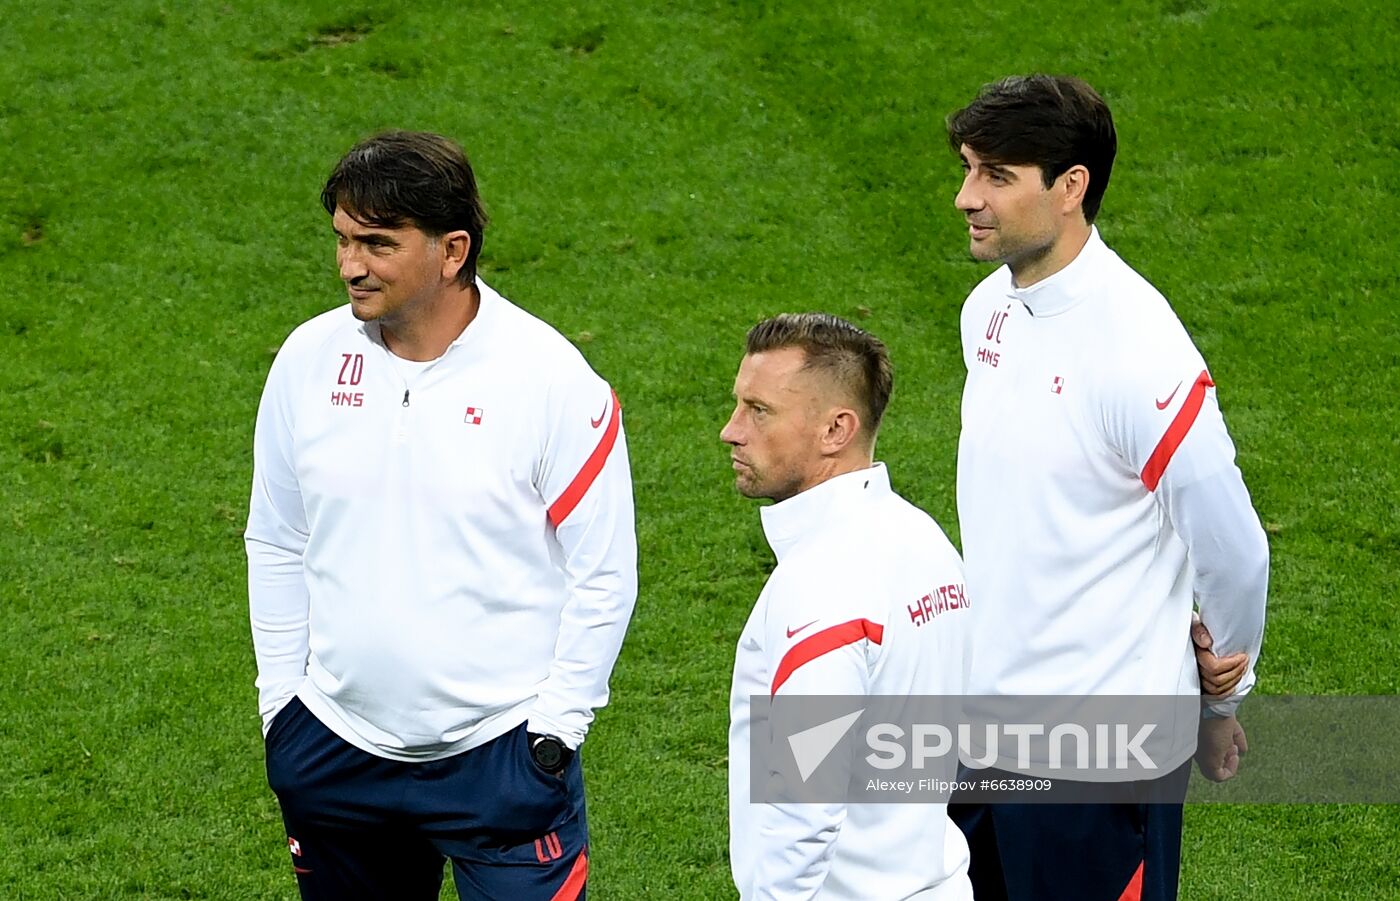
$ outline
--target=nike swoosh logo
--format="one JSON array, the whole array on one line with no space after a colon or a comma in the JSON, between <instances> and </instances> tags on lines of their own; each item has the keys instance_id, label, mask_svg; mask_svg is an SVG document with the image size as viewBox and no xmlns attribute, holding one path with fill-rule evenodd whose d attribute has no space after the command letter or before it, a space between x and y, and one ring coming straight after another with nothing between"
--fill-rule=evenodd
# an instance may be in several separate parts
<instances>
[{"instance_id":1,"label":"nike swoosh logo","mask_svg":"<svg viewBox=\"0 0 1400 901\"><path fill-rule=\"evenodd\" d=\"M599 417L595 419L590 419L590 421L592 428L596 429L600 427L605 417L608 410L608 405L605 400L605 405Z\"/></svg>"},{"instance_id":2,"label":"nike swoosh logo","mask_svg":"<svg viewBox=\"0 0 1400 901\"><path fill-rule=\"evenodd\" d=\"M789 628L786 631L787 637L790 638L794 637L794 636L817 622L819 620L814 620L806 624L795 629Z\"/></svg>"},{"instance_id":3,"label":"nike swoosh logo","mask_svg":"<svg viewBox=\"0 0 1400 901\"><path fill-rule=\"evenodd\" d=\"M1168 396L1165 400L1160 401L1156 401L1156 406L1158 410L1165 410L1170 403L1181 386L1182 382L1179 382L1178 384Z\"/></svg>"}]
</instances>

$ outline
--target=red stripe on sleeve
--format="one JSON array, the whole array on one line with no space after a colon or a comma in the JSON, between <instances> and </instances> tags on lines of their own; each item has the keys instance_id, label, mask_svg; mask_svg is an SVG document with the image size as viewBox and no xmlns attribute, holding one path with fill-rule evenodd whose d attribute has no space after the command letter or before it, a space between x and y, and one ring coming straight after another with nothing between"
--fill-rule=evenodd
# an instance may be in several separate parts
<instances>
[{"instance_id":1,"label":"red stripe on sleeve","mask_svg":"<svg viewBox=\"0 0 1400 901\"><path fill-rule=\"evenodd\" d=\"M606 428L598 444L579 472L561 495L548 509L548 517L556 528L568 517L585 495L604 465L615 444L620 428L620 403L615 392L612 392L612 413Z\"/></svg>"},{"instance_id":2,"label":"red stripe on sleeve","mask_svg":"<svg viewBox=\"0 0 1400 901\"><path fill-rule=\"evenodd\" d=\"M876 644L882 644L883 627L866 619L858 619L825 629L810 636L793 646L782 658L773 680L771 693L775 694L794 672L803 665L825 654L866 638Z\"/></svg>"},{"instance_id":3,"label":"red stripe on sleeve","mask_svg":"<svg viewBox=\"0 0 1400 901\"><path fill-rule=\"evenodd\" d=\"M1149 491L1155 491L1172 457L1192 427L1204 402L1206 389L1215 386L1207 371L1202 371L1193 385L1180 409L1143 468L1141 478Z\"/></svg>"},{"instance_id":4,"label":"red stripe on sleeve","mask_svg":"<svg viewBox=\"0 0 1400 901\"><path fill-rule=\"evenodd\" d=\"M586 847L579 855L566 880L553 897L551 901L575 901L585 888L589 867Z\"/></svg>"}]
</instances>

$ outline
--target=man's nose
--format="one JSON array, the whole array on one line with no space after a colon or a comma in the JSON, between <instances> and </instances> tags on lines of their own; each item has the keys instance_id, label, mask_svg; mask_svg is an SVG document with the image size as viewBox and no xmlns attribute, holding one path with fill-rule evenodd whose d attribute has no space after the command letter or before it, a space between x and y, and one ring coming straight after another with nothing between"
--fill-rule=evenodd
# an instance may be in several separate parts
<instances>
[{"instance_id":1,"label":"man's nose","mask_svg":"<svg viewBox=\"0 0 1400 901\"><path fill-rule=\"evenodd\" d=\"M740 436L740 431L736 421L738 412L736 408L735 413L731 415L728 421L721 431L720 436L721 440L727 444L736 446L741 443Z\"/></svg>"},{"instance_id":2,"label":"man's nose","mask_svg":"<svg viewBox=\"0 0 1400 901\"><path fill-rule=\"evenodd\" d=\"M965 177L955 198L955 208L965 213L977 211L982 208L983 202L976 188L972 178L970 174Z\"/></svg>"},{"instance_id":3,"label":"man's nose","mask_svg":"<svg viewBox=\"0 0 1400 901\"><path fill-rule=\"evenodd\" d=\"M350 282L363 276L367 273L367 268L352 250L346 249L337 253L337 260L340 277L343 281Z\"/></svg>"}]
</instances>

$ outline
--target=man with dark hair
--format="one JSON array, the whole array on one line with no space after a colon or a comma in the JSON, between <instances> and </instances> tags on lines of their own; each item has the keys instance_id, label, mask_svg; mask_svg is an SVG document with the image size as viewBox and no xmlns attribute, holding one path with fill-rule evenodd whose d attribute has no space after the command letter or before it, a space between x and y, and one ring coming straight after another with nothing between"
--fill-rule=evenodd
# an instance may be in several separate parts
<instances>
[{"instance_id":1,"label":"man with dark hair","mask_svg":"<svg viewBox=\"0 0 1400 901\"><path fill-rule=\"evenodd\" d=\"M877 430L892 388L892 372L885 345L851 323L822 313L777 316L752 328L734 388L736 407L720 436L730 447L737 488L744 496L777 502L760 510L765 533L778 561L738 641L732 690L729 752L731 869L742 900L792 898L856 901L878 898L948 901L970 899L966 841L946 817L946 806L911 803L750 803L753 779L771 786L771 775L749 772L751 748L774 741L765 720L754 716L752 696L843 695L894 697L962 694L966 682L965 655L967 615L960 560L936 522L893 492L884 465L872 462ZM941 590L946 602L934 610L919 601Z\"/></svg>"},{"instance_id":2,"label":"man with dark hair","mask_svg":"<svg viewBox=\"0 0 1400 901\"><path fill-rule=\"evenodd\" d=\"M478 192L473 171L460 147L443 136L430 133L397 131L385 133L356 145L339 161L322 190L321 201L326 212L334 217L338 209L354 212L354 218L362 224L394 229L410 223L435 240L460 228L469 239L465 260L454 279L459 286L469 289L473 285L487 219Z\"/></svg>"},{"instance_id":3,"label":"man with dark hair","mask_svg":"<svg viewBox=\"0 0 1400 901\"><path fill-rule=\"evenodd\" d=\"M470 165L460 146L438 135L394 131L357 144L336 166L321 195L337 239L337 261L350 303L314 318L289 335L271 368L258 412L247 544L251 620L270 784L279 798L301 894L305 899L437 899L446 858L462 898L582 899L588 872L587 829L579 748L600 705L636 599L636 548L628 461L617 396L564 337L488 287L475 273L486 220Z\"/></svg>"},{"instance_id":4,"label":"man with dark hair","mask_svg":"<svg viewBox=\"0 0 1400 901\"><path fill-rule=\"evenodd\" d=\"M972 880L979 899L1175 899L1179 867L1182 798L1193 748L1203 774L1218 781L1234 774L1245 739L1233 713L1250 687L1263 635L1268 547L1243 482L1207 366L1164 297L1105 245L1094 224L1116 153L1116 134L1108 107L1094 90L1078 79L1033 75L987 84L971 104L948 118L948 135L966 173L955 203L966 219L974 258L1004 264L975 287L962 309L961 332L967 374L958 457L958 504L969 592L976 618L971 695L1178 696L1202 691L1190 636L1194 605L1222 657L1201 653L1208 703L1197 735L1189 728L1166 756L1152 797L1176 797L1179 803L1130 805L956 804L952 808L972 847Z\"/></svg>"}]
</instances>

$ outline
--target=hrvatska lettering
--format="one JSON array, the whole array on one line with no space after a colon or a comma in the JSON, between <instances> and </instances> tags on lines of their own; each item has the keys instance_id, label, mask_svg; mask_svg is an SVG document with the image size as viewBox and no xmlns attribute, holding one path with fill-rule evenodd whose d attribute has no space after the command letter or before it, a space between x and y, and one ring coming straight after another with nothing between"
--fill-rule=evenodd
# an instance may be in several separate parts
<instances>
[{"instance_id":1,"label":"hrvatska lettering","mask_svg":"<svg viewBox=\"0 0 1400 901\"><path fill-rule=\"evenodd\" d=\"M941 586L922 597L912 604L906 606L913 623L917 626L922 626L937 616L950 610L967 608L969 605L963 584Z\"/></svg>"}]
</instances>

